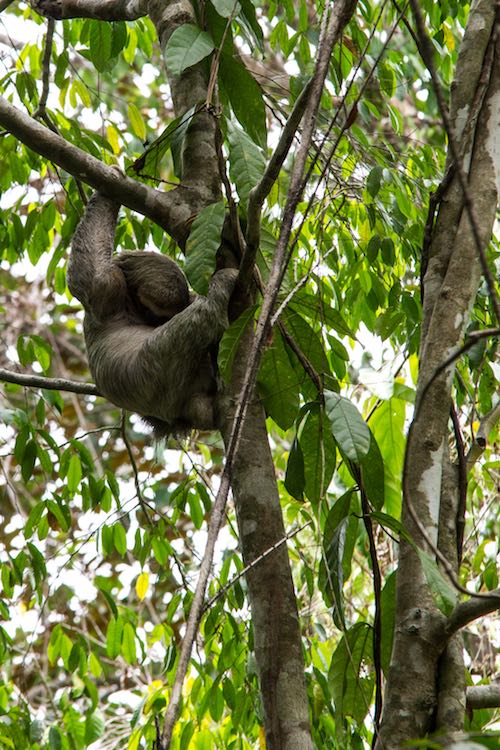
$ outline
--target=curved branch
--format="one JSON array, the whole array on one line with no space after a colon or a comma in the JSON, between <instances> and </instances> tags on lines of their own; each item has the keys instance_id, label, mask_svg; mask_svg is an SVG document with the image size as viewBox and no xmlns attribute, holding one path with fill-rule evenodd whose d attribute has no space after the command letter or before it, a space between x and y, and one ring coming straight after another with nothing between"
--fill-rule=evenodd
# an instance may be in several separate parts
<instances>
[{"instance_id":1,"label":"curved branch","mask_svg":"<svg viewBox=\"0 0 500 750\"><path fill-rule=\"evenodd\" d=\"M445 625L446 636L450 637L468 624L481 617L500 609L500 588L491 591L487 594L483 594L481 598L475 597L469 600L458 603L449 617Z\"/></svg>"},{"instance_id":2,"label":"curved branch","mask_svg":"<svg viewBox=\"0 0 500 750\"><path fill-rule=\"evenodd\" d=\"M187 235L185 223L192 213L188 199L196 196L189 196L187 190L180 187L165 194L121 174L114 168L105 164L98 159L72 144L18 109L0 95L0 124L10 133L32 150L56 164L74 176L115 201L151 219L163 228L177 241L182 243Z\"/></svg>"},{"instance_id":3,"label":"curved branch","mask_svg":"<svg viewBox=\"0 0 500 750\"><path fill-rule=\"evenodd\" d=\"M19 373L2 368L0 368L0 381L33 388L41 388L49 390L58 390L90 395L100 395L100 393L94 384L88 383L84 383L61 378L51 378L29 374Z\"/></svg>"}]
</instances>

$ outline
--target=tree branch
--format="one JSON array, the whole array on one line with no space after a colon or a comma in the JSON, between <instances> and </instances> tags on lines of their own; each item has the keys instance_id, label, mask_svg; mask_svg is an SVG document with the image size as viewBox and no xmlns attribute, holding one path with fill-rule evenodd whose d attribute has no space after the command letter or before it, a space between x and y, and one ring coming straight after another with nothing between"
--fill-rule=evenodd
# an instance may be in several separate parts
<instances>
[{"instance_id":1,"label":"tree branch","mask_svg":"<svg viewBox=\"0 0 500 750\"><path fill-rule=\"evenodd\" d=\"M49 390L59 390L90 395L100 395L100 393L94 384L88 383L84 383L61 378L51 378L40 376L14 372L0 367L0 381L2 381L26 387L37 388L41 388Z\"/></svg>"},{"instance_id":2,"label":"tree branch","mask_svg":"<svg viewBox=\"0 0 500 750\"><path fill-rule=\"evenodd\" d=\"M479 428L477 432L473 443L471 446L466 458L467 471L470 471L472 467L483 453L487 445L488 438L490 433L496 424L500 419L500 398L495 406L481 419Z\"/></svg>"},{"instance_id":3,"label":"tree branch","mask_svg":"<svg viewBox=\"0 0 500 750\"><path fill-rule=\"evenodd\" d=\"M189 199L196 200L194 192L189 193L185 188L180 187L167 193L163 193L123 175L115 169L70 143L60 136L16 108L0 95L0 124L25 145L108 197L151 219L163 228L178 242L183 243L187 235L186 223L194 210L189 204Z\"/></svg>"},{"instance_id":4,"label":"tree branch","mask_svg":"<svg viewBox=\"0 0 500 750\"><path fill-rule=\"evenodd\" d=\"M467 707L472 710L477 709L500 708L500 683L490 683L492 684L473 686L468 686L466 690L466 697Z\"/></svg>"},{"instance_id":5,"label":"tree branch","mask_svg":"<svg viewBox=\"0 0 500 750\"><path fill-rule=\"evenodd\" d=\"M453 611L448 618L445 627L446 636L450 637L468 624L481 617L500 609L500 588L491 591L487 594L483 594L480 598L475 597L457 604Z\"/></svg>"},{"instance_id":6,"label":"tree branch","mask_svg":"<svg viewBox=\"0 0 500 750\"><path fill-rule=\"evenodd\" d=\"M247 248L240 267L240 276L244 282L250 277L260 239L260 223L262 205L269 194L278 176L289 151L308 102L311 86L310 81L303 89L296 101L292 111L284 127L277 146L272 155L261 181L251 190L248 202L247 229L246 234Z\"/></svg>"},{"instance_id":7,"label":"tree branch","mask_svg":"<svg viewBox=\"0 0 500 750\"><path fill-rule=\"evenodd\" d=\"M32 0L31 4L34 10L40 14L53 19L86 18L91 18L104 21L131 21L147 15L148 0Z\"/></svg>"},{"instance_id":8,"label":"tree branch","mask_svg":"<svg viewBox=\"0 0 500 750\"><path fill-rule=\"evenodd\" d=\"M0 0L0 12L1 12L11 5L13 1L14 0Z\"/></svg>"}]
</instances>

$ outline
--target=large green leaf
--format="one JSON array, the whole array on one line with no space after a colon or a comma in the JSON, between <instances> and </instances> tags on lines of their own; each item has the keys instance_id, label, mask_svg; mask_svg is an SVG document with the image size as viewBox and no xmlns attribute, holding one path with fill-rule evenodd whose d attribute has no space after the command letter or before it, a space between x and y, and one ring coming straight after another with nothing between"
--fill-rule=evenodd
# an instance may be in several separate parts
<instances>
[{"instance_id":1,"label":"large green leaf","mask_svg":"<svg viewBox=\"0 0 500 750\"><path fill-rule=\"evenodd\" d=\"M299 387L295 371L291 368L285 344L279 331L274 329L272 345L266 349L262 358L258 376L258 384L264 406L268 415L283 429L288 429L296 419L299 408Z\"/></svg>"},{"instance_id":2,"label":"large green leaf","mask_svg":"<svg viewBox=\"0 0 500 750\"><path fill-rule=\"evenodd\" d=\"M372 646L372 629L367 623L359 622L344 633L337 648L332 657L329 673L329 681L332 687L335 704L335 712L341 725L347 716L352 716L360 725L369 710L374 684L374 678L372 668L373 651Z\"/></svg>"},{"instance_id":3,"label":"large green leaf","mask_svg":"<svg viewBox=\"0 0 500 750\"><path fill-rule=\"evenodd\" d=\"M266 113L261 88L255 79L242 62L238 58L223 54L220 58L219 69L222 83L236 117L246 133L261 147L265 149L267 145Z\"/></svg>"},{"instance_id":4,"label":"large green leaf","mask_svg":"<svg viewBox=\"0 0 500 750\"><path fill-rule=\"evenodd\" d=\"M376 439L370 431L370 446L367 454L360 461L361 474L364 488L369 499L374 508L380 510L384 503L385 494L384 473L384 463Z\"/></svg>"},{"instance_id":5,"label":"large green leaf","mask_svg":"<svg viewBox=\"0 0 500 750\"><path fill-rule=\"evenodd\" d=\"M322 543L322 558L319 569L318 582L326 604L333 609L333 617L336 625L341 629L345 629L343 587L345 578L344 573L344 557L346 550L346 536L348 531L350 506L352 491L349 491L337 500L329 512L325 524ZM349 549L352 555L352 544Z\"/></svg>"},{"instance_id":6,"label":"large green leaf","mask_svg":"<svg viewBox=\"0 0 500 750\"><path fill-rule=\"evenodd\" d=\"M245 212L250 190L258 184L264 173L266 165L266 161L262 152L250 137L242 130L236 127L231 127L228 132L229 146L230 175L235 185L242 204L242 207Z\"/></svg>"},{"instance_id":7,"label":"large green leaf","mask_svg":"<svg viewBox=\"0 0 500 750\"><path fill-rule=\"evenodd\" d=\"M450 582L441 571L435 559L426 552L419 548L418 553L427 582L437 606L445 615L449 615L457 603L457 592Z\"/></svg>"},{"instance_id":8,"label":"large green leaf","mask_svg":"<svg viewBox=\"0 0 500 750\"><path fill-rule=\"evenodd\" d=\"M370 448L370 431L354 404L348 399L332 391L325 391L325 408L331 427L332 433L342 452L350 459L359 464L367 455Z\"/></svg>"},{"instance_id":9,"label":"large green leaf","mask_svg":"<svg viewBox=\"0 0 500 750\"><path fill-rule=\"evenodd\" d=\"M329 362L319 336L306 320L297 313L287 308L281 316L287 333L292 338L294 343L318 375L329 374L330 370ZM306 398L316 399L316 388L313 384L302 363L294 352L290 351L290 358L296 371L301 374L302 390Z\"/></svg>"},{"instance_id":10,"label":"large green leaf","mask_svg":"<svg viewBox=\"0 0 500 750\"><path fill-rule=\"evenodd\" d=\"M102 72L108 68L111 56L113 39L112 30L110 24L95 20L90 20L89 41L90 58L97 69Z\"/></svg>"},{"instance_id":11,"label":"large green leaf","mask_svg":"<svg viewBox=\"0 0 500 750\"><path fill-rule=\"evenodd\" d=\"M200 294L207 294L210 280L215 270L216 262L216 254L221 242L221 237L225 214L225 207L223 201L209 205L200 211L193 223L189 237L186 244L186 257L185 272L189 282L194 290Z\"/></svg>"},{"instance_id":12,"label":"large green leaf","mask_svg":"<svg viewBox=\"0 0 500 750\"><path fill-rule=\"evenodd\" d=\"M165 58L167 67L172 75L180 75L183 71L199 62L210 54L214 49L214 45L213 41L209 35L198 27L191 24L184 24L176 29L172 34L167 44L165 51Z\"/></svg>"},{"instance_id":13,"label":"large green leaf","mask_svg":"<svg viewBox=\"0 0 500 750\"><path fill-rule=\"evenodd\" d=\"M238 0L211 0L218 14L224 18L229 18L240 11L240 5Z\"/></svg>"},{"instance_id":14,"label":"large green leaf","mask_svg":"<svg viewBox=\"0 0 500 750\"><path fill-rule=\"evenodd\" d=\"M154 140L137 160L129 167L136 173L154 177L158 177L167 151L171 148L174 162L175 172L179 179L182 175L182 161L181 154L182 146L187 129L197 110L197 107L192 107L181 116L174 119L160 135L157 139Z\"/></svg>"},{"instance_id":15,"label":"large green leaf","mask_svg":"<svg viewBox=\"0 0 500 750\"><path fill-rule=\"evenodd\" d=\"M292 496L302 501L305 488L304 459L299 441L296 437L292 444L287 464L285 479L285 488Z\"/></svg>"},{"instance_id":16,"label":"large green leaf","mask_svg":"<svg viewBox=\"0 0 500 750\"><path fill-rule=\"evenodd\" d=\"M328 421L324 412L317 404L313 404L310 409L302 425L299 436L299 440L304 460L305 488L305 493L310 502L317 503L322 499L328 488L335 468L336 452L336 447L329 428Z\"/></svg>"},{"instance_id":17,"label":"large green leaf","mask_svg":"<svg viewBox=\"0 0 500 750\"><path fill-rule=\"evenodd\" d=\"M218 366L219 372L225 382L230 382L234 359L237 353L243 336L248 326L255 317L258 307L255 306L248 309L233 322L225 332L219 344L218 359Z\"/></svg>"}]
</instances>

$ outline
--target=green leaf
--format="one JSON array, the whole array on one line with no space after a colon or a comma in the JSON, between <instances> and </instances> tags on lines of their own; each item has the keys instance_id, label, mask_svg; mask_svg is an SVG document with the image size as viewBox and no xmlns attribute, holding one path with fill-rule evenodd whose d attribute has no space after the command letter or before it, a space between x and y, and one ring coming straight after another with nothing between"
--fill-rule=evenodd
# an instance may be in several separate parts
<instances>
[{"instance_id":1,"label":"green leaf","mask_svg":"<svg viewBox=\"0 0 500 750\"><path fill-rule=\"evenodd\" d=\"M92 744L104 734L105 724L103 717L98 713L87 715L85 722L85 740L88 745Z\"/></svg>"},{"instance_id":2,"label":"green leaf","mask_svg":"<svg viewBox=\"0 0 500 750\"><path fill-rule=\"evenodd\" d=\"M360 461L361 474L364 488L371 503L375 509L380 510L384 503L385 494L384 485L384 465L381 453L373 433L370 432L370 446L367 454Z\"/></svg>"},{"instance_id":3,"label":"green leaf","mask_svg":"<svg viewBox=\"0 0 500 750\"><path fill-rule=\"evenodd\" d=\"M48 739L49 745L50 750L61 750L62 746L62 739L59 730L56 726L52 726L49 731Z\"/></svg>"},{"instance_id":4,"label":"green leaf","mask_svg":"<svg viewBox=\"0 0 500 750\"><path fill-rule=\"evenodd\" d=\"M124 528L120 522L114 524L113 529L113 542L116 550L122 557L126 555L127 550L127 546L126 533Z\"/></svg>"},{"instance_id":5,"label":"green leaf","mask_svg":"<svg viewBox=\"0 0 500 750\"><path fill-rule=\"evenodd\" d=\"M285 325L287 333L291 336L297 346L312 366L317 374L330 373L330 369L329 362L320 339L318 335L305 319L297 313L288 308L283 314L282 319ZM306 376L302 365L293 353L292 355L293 359L297 363L297 367L304 373L305 382L309 385L310 381L309 376Z\"/></svg>"},{"instance_id":6,"label":"green leaf","mask_svg":"<svg viewBox=\"0 0 500 750\"><path fill-rule=\"evenodd\" d=\"M400 521L392 516L386 513L378 511L375 511L369 514L371 518L379 523L383 528L387 528L396 533L400 537L402 538L416 550L416 546L411 536Z\"/></svg>"},{"instance_id":7,"label":"green leaf","mask_svg":"<svg viewBox=\"0 0 500 750\"><path fill-rule=\"evenodd\" d=\"M197 107L192 107L181 116L174 119L160 135L157 139L154 140L137 160L129 167L136 172L150 176L159 177L161 168L166 153L171 147L175 173L180 179L182 175L182 147L188 127L198 109Z\"/></svg>"},{"instance_id":8,"label":"green leaf","mask_svg":"<svg viewBox=\"0 0 500 750\"><path fill-rule=\"evenodd\" d=\"M126 622L123 628L123 633L121 649L122 654L129 665L135 664L137 657L136 651L135 634L134 629L130 623Z\"/></svg>"},{"instance_id":9,"label":"green leaf","mask_svg":"<svg viewBox=\"0 0 500 750\"><path fill-rule=\"evenodd\" d=\"M102 72L108 68L111 56L112 42L112 32L110 24L95 20L90 20L89 37L89 48L91 60L98 71Z\"/></svg>"},{"instance_id":10,"label":"green leaf","mask_svg":"<svg viewBox=\"0 0 500 750\"><path fill-rule=\"evenodd\" d=\"M108 624L106 638L106 653L109 658L114 659L120 654L123 631L123 621L120 615L116 619L112 617Z\"/></svg>"},{"instance_id":11,"label":"green leaf","mask_svg":"<svg viewBox=\"0 0 500 750\"><path fill-rule=\"evenodd\" d=\"M331 425L332 433L341 450L350 459L359 464L368 453L370 446L370 431L357 409L349 400L332 391L325 391L325 410Z\"/></svg>"},{"instance_id":12,"label":"green leaf","mask_svg":"<svg viewBox=\"0 0 500 750\"><path fill-rule=\"evenodd\" d=\"M50 368L52 351L50 344L41 337L34 334L31 338L33 342L34 353L37 360L40 364L45 373Z\"/></svg>"},{"instance_id":13,"label":"green leaf","mask_svg":"<svg viewBox=\"0 0 500 750\"><path fill-rule=\"evenodd\" d=\"M117 56L125 46L127 42L127 27L125 22L119 21L121 22L113 22L111 25L112 36L111 53L112 58Z\"/></svg>"},{"instance_id":14,"label":"green leaf","mask_svg":"<svg viewBox=\"0 0 500 750\"><path fill-rule=\"evenodd\" d=\"M210 280L215 270L216 264L216 254L221 242L221 237L225 216L225 206L223 202L218 202L209 205L201 210L193 222L189 237L186 244L186 257L185 272L190 284L194 290L200 294L207 294Z\"/></svg>"},{"instance_id":15,"label":"green leaf","mask_svg":"<svg viewBox=\"0 0 500 750\"><path fill-rule=\"evenodd\" d=\"M317 404L313 404L302 425L299 436L299 440L304 460L305 488L305 494L311 502L318 503L323 497L327 490L335 470L336 450L335 443L331 434L326 416Z\"/></svg>"},{"instance_id":16,"label":"green leaf","mask_svg":"<svg viewBox=\"0 0 500 750\"><path fill-rule=\"evenodd\" d=\"M229 18L230 16L239 12L240 10L240 3L236 0L211 0L211 1L217 12L220 15L225 18Z\"/></svg>"},{"instance_id":17,"label":"green leaf","mask_svg":"<svg viewBox=\"0 0 500 750\"><path fill-rule=\"evenodd\" d=\"M318 583L323 595L326 605L333 608L333 615L335 623L341 630L345 630L343 587L344 583L344 557L346 537L349 521L350 504L353 491L348 491L334 505L330 511L326 520L322 546L323 554L319 571Z\"/></svg>"},{"instance_id":18,"label":"green leaf","mask_svg":"<svg viewBox=\"0 0 500 750\"><path fill-rule=\"evenodd\" d=\"M258 21L255 8L251 0L241 0L241 13L239 19L243 24L244 29L246 30L250 40L258 47L261 52L264 52L263 33Z\"/></svg>"},{"instance_id":19,"label":"green leaf","mask_svg":"<svg viewBox=\"0 0 500 750\"><path fill-rule=\"evenodd\" d=\"M449 615L456 605L457 601L457 592L449 581L441 571L433 557L423 550L419 548L418 553L427 582L437 606L445 615Z\"/></svg>"},{"instance_id":20,"label":"green leaf","mask_svg":"<svg viewBox=\"0 0 500 750\"><path fill-rule=\"evenodd\" d=\"M127 108L128 115L130 122L131 127L133 132L141 141L145 141L146 137L146 129L144 121L140 112L136 105L132 103L130 103Z\"/></svg>"},{"instance_id":21,"label":"green leaf","mask_svg":"<svg viewBox=\"0 0 500 750\"><path fill-rule=\"evenodd\" d=\"M304 459L299 441L295 438L292 445L288 459L284 484L287 491L294 497L299 500L303 500L305 484Z\"/></svg>"},{"instance_id":22,"label":"green leaf","mask_svg":"<svg viewBox=\"0 0 500 750\"><path fill-rule=\"evenodd\" d=\"M339 722L343 723L345 716L352 716L358 724L362 723L369 709L374 683L372 668L372 630L368 624L360 622L356 624L344 633L332 657L329 673L329 679L333 692L335 704L335 711Z\"/></svg>"},{"instance_id":23,"label":"green leaf","mask_svg":"<svg viewBox=\"0 0 500 750\"><path fill-rule=\"evenodd\" d=\"M35 442L31 440L26 444L22 458L21 469L21 473L23 481L26 482L30 479L33 473L34 468L37 455L37 450Z\"/></svg>"},{"instance_id":24,"label":"green leaf","mask_svg":"<svg viewBox=\"0 0 500 750\"><path fill-rule=\"evenodd\" d=\"M186 69L196 64L209 55L214 49L214 43L210 36L199 28L191 24L184 24L176 29L171 36L168 41L165 52L165 60L170 73L174 75L179 75Z\"/></svg>"},{"instance_id":25,"label":"green leaf","mask_svg":"<svg viewBox=\"0 0 500 750\"><path fill-rule=\"evenodd\" d=\"M225 332L219 344L218 359L218 365L219 373L226 383L230 382L232 374L232 370L234 359L238 351L243 336L248 326L253 322L258 306L254 306L247 310L234 321Z\"/></svg>"},{"instance_id":26,"label":"green leaf","mask_svg":"<svg viewBox=\"0 0 500 750\"><path fill-rule=\"evenodd\" d=\"M230 176L236 186L237 191L242 203L243 209L245 212L250 190L258 184L264 173L266 166L266 161L262 152L251 138L241 129L234 127L230 127L228 132L229 146Z\"/></svg>"},{"instance_id":27,"label":"green leaf","mask_svg":"<svg viewBox=\"0 0 500 750\"><path fill-rule=\"evenodd\" d=\"M383 173L383 169L379 166L375 166L370 172L367 179L366 186L369 193L372 197L376 196L380 189Z\"/></svg>"},{"instance_id":28,"label":"green leaf","mask_svg":"<svg viewBox=\"0 0 500 750\"><path fill-rule=\"evenodd\" d=\"M288 429L295 421L299 408L299 385L296 373L290 365L286 347L279 330L274 329L272 345L266 349L262 358L258 376L258 385L266 413L283 429Z\"/></svg>"},{"instance_id":29,"label":"green leaf","mask_svg":"<svg viewBox=\"0 0 500 750\"><path fill-rule=\"evenodd\" d=\"M235 115L245 132L262 148L266 149L267 141L266 112L261 88L253 76L239 59L233 56L222 54L220 58L220 74L223 86Z\"/></svg>"},{"instance_id":30,"label":"green leaf","mask_svg":"<svg viewBox=\"0 0 500 750\"><path fill-rule=\"evenodd\" d=\"M80 460L78 455L73 454L70 460L67 475L67 486L70 493L73 494L78 490L82 477L82 469Z\"/></svg>"}]
</instances>

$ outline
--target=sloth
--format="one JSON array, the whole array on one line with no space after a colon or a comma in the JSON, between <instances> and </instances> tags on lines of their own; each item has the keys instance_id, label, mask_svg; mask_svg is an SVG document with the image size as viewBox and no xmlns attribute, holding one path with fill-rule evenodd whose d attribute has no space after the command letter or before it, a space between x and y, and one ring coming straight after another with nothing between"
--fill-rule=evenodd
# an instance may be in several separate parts
<instances>
[{"instance_id":1,"label":"sloth","mask_svg":"<svg viewBox=\"0 0 500 750\"><path fill-rule=\"evenodd\" d=\"M100 193L94 193L74 234L67 278L69 290L82 303L85 312L84 333L90 369L99 391L115 405L140 414L153 428L156 436L181 433L193 428L214 429L219 424L216 404L217 376L214 361L218 343L228 324L228 305L237 277L237 270L222 269L212 276L207 297L191 295L184 274L174 261L156 252L128 252L113 256L114 239L119 205Z\"/></svg>"}]
</instances>

